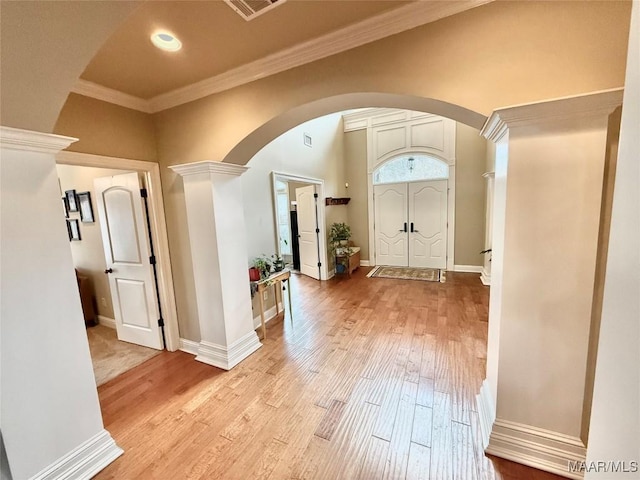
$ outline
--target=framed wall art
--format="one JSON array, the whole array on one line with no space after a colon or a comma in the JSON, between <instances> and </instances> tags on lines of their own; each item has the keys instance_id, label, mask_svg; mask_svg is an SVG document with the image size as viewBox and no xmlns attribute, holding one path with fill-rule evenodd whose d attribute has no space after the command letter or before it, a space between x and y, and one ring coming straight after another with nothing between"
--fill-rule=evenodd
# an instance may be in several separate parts
<instances>
[{"instance_id":1,"label":"framed wall art","mask_svg":"<svg viewBox=\"0 0 640 480\"><path fill-rule=\"evenodd\" d=\"M76 193L75 189L73 190L69 190L65 191L65 196L67 200L68 208L69 212L77 212L78 210L77 200Z\"/></svg>"},{"instance_id":2,"label":"framed wall art","mask_svg":"<svg viewBox=\"0 0 640 480\"><path fill-rule=\"evenodd\" d=\"M89 191L85 192L77 193L77 201L81 219L82 223L94 223L94 216L93 212L91 199L91 195Z\"/></svg>"}]
</instances>

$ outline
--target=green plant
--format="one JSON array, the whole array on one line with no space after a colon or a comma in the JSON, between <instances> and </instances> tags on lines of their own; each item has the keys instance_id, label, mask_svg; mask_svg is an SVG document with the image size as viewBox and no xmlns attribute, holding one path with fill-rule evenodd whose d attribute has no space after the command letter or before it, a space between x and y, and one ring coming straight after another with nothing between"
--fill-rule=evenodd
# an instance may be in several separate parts
<instances>
[{"instance_id":1,"label":"green plant","mask_svg":"<svg viewBox=\"0 0 640 480\"><path fill-rule=\"evenodd\" d=\"M272 254L271 259L274 269L275 273L283 270L285 266L285 263L281 255L277 254Z\"/></svg>"},{"instance_id":2,"label":"green plant","mask_svg":"<svg viewBox=\"0 0 640 480\"><path fill-rule=\"evenodd\" d=\"M264 279L270 276L271 272L272 266L271 260L265 255L261 255L263 256L257 257L253 260L253 264L254 268L258 269L260 272L261 279Z\"/></svg>"},{"instance_id":3,"label":"green plant","mask_svg":"<svg viewBox=\"0 0 640 480\"><path fill-rule=\"evenodd\" d=\"M345 223L333 223L330 228L330 231L328 237L328 242L330 251L334 256L339 248L340 249L339 253L349 255L352 253L348 243L351 237L351 231L349 226Z\"/></svg>"}]
</instances>

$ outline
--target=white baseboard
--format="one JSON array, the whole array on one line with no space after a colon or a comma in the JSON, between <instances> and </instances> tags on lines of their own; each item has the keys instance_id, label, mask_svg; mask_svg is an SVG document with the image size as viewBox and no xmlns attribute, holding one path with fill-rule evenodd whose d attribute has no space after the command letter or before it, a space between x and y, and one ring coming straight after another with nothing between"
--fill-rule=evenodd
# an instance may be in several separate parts
<instances>
[{"instance_id":1,"label":"white baseboard","mask_svg":"<svg viewBox=\"0 0 640 480\"><path fill-rule=\"evenodd\" d=\"M489 271L490 272L486 271L483 267L481 274L480 279L483 284L487 286L491 286L491 272Z\"/></svg>"},{"instance_id":2,"label":"white baseboard","mask_svg":"<svg viewBox=\"0 0 640 480\"><path fill-rule=\"evenodd\" d=\"M115 319L114 319L100 315L97 315L99 324L113 329L116 329L116 323Z\"/></svg>"},{"instance_id":3,"label":"white baseboard","mask_svg":"<svg viewBox=\"0 0 640 480\"><path fill-rule=\"evenodd\" d=\"M276 315L276 309L275 304L274 306L265 311L265 325L269 323ZM253 319L254 329L261 327L261 318L259 314ZM279 310L281 312L283 311L284 305L282 302L278 302Z\"/></svg>"},{"instance_id":4,"label":"white baseboard","mask_svg":"<svg viewBox=\"0 0 640 480\"><path fill-rule=\"evenodd\" d=\"M180 338L179 345L179 350L194 355L198 355L199 342L194 341L186 339Z\"/></svg>"},{"instance_id":5,"label":"white baseboard","mask_svg":"<svg viewBox=\"0 0 640 480\"><path fill-rule=\"evenodd\" d=\"M454 265L454 269L453 270L454 272L473 273L482 273L483 266L467 265Z\"/></svg>"},{"instance_id":6,"label":"white baseboard","mask_svg":"<svg viewBox=\"0 0 640 480\"><path fill-rule=\"evenodd\" d=\"M363 267L369 267L370 265L370 261L368 260L361 260L360 262L360 266Z\"/></svg>"},{"instance_id":7,"label":"white baseboard","mask_svg":"<svg viewBox=\"0 0 640 480\"><path fill-rule=\"evenodd\" d=\"M230 370L235 366L262 346L255 331L253 330L227 347L209 342L205 341L200 341L198 349L198 353L195 360L226 370Z\"/></svg>"},{"instance_id":8,"label":"white baseboard","mask_svg":"<svg viewBox=\"0 0 640 480\"><path fill-rule=\"evenodd\" d=\"M483 449L488 447L491 431L496 418L495 403L492 397L490 386L486 378L482 383L480 391L476 397L476 401L479 418Z\"/></svg>"},{"instance_id":9,"label":"white baseboard","mask_svg":"<svg viewBox=\"0 0 640 480\"><path fill-rule=\"evenodd\" d=\"M583 472L570 472L569 467L569 462L584 462L586 458L586 448L582 441L578 438L539 428L504 420L498 418L494 423L486 453L490 454L572 479L583 479Z\"/></svg>"},{"instance_id":10,"label":"white baseboard","mask_svg":"<svg viewBox=\"0 0 640 480\"><path fill-rule=\"evenodd\" d=\"M116 445L109 432L103 429L102 431L76 448L60 459L31 478L31 480L79 480L90 479L125 452Z\"/></svg>"}]
</instances>

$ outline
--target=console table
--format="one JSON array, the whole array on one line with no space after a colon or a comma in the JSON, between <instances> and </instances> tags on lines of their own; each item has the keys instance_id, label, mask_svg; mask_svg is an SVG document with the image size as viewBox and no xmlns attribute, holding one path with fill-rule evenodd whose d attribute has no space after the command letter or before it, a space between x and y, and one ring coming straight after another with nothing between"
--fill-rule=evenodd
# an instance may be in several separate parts
<instances>
[{"instance_id":1,"label":"console table","mask_svg":"<svg viewBox=\"0 0 640 480\"><path fill-rule=\"evenodd\" d=\"M270 287L273 286L276 311L276 315L272 318L279 316L278 297L277 292L278 290L282 291L282 282L287 281L288 290L287 288L289 304L290 316L291 323L293 324L292 308L291 297L290 270L286 269L281 271L272 273L270 276L257 282L257 293L259 294L261 323L263 336L263 340L266 339L266 329L265 322L264 301L263 292ZM285 308L283 295L281 295L283 306L283 314Z\"/></svg>"}]
</instances>

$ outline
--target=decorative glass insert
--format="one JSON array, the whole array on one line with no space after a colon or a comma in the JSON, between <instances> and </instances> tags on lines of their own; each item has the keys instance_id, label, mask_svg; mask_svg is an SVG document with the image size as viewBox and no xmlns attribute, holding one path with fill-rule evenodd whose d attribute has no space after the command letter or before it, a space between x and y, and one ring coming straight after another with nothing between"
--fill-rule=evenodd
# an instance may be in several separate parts
<instances>
[{"instance_id":1,"label":"decorative glass insert","mask_svg":"<svg viewBox=\"0 0 640 480\"><path fill-rule=\"evenodd\" d=\"M373 179L373 184L379 184L408 182L426 180L431 180L448 179L449 171L448 165L444 162L434 157L423 155L403 155L386 162L374 172Z\"/></svg>"}]
</instances>

